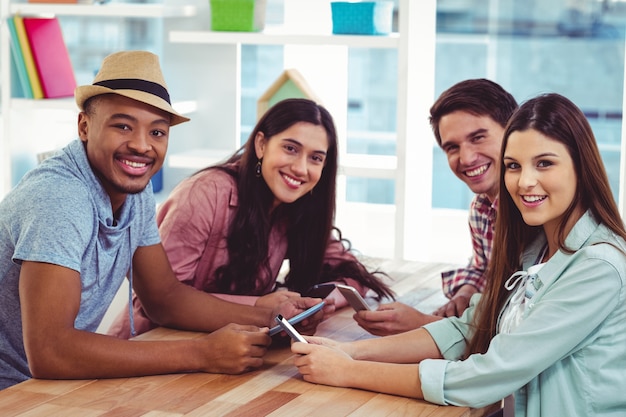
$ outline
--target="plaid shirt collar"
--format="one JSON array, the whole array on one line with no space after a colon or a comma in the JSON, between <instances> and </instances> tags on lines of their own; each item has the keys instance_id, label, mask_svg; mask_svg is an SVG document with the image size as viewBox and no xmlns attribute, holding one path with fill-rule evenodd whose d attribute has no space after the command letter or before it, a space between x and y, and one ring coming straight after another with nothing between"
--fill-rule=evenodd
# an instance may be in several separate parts
<instances>
[{"instance_id":1,"label":"plaid shirt collar","mask_svg":"<svg viewBox=\"0 0 626 417\"><path fill-rule=\"evenodd\" d=\"M477 211L483 214L489 214L493 213L494 215L497 210L498 202L498 198L495 199L493 204L487 195L488 194L478 194L476 200L476 204L475 206Z\"/></svg>"}]
</instances>

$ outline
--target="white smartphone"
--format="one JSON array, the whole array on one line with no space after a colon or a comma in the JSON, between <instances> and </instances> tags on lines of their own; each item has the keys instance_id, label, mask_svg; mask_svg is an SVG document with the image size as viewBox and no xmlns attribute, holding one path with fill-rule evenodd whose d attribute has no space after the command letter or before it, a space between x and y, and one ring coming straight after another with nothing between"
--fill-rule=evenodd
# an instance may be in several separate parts
<instances>
[{"instance_id":1,"label":"white smartphone","mask_svg":"<svg viewBox=\"0 0 626 417\"><path fill-rule=\"evenodd\" d=\"M336 288L340 290L341 293L355 311L368 310L373 310L362 297L357 290L353 287L347 285L341 284L336 284Z\"/></svg>"},{"instance_id":2,"label":"white smartphone","mask_svg":"<svg viewBox=\"0 0 626 417\"><path fill-rule=\"evenodd\" d=\"M279 314L279 315L275 317L275 321L277 322L279 327L283 329L293 340L305 343L309 343L304 338L283 316Z\"/></svg>"},{"instance_id":3,"label":"white smartphone","mask_svg":"<svg viewBox=\"0 0 626 417\"><path fill-rule=\"evenodd\" d=\"M294 325L298 323L308 317L314 314L321 309L322 309L325 304L326 303L322 301L314 306L287 320L290 325ZM278 325L271 328L269 334L271 336L273 336L281 331L281 327Z\"/></svg>"}]
</instances>

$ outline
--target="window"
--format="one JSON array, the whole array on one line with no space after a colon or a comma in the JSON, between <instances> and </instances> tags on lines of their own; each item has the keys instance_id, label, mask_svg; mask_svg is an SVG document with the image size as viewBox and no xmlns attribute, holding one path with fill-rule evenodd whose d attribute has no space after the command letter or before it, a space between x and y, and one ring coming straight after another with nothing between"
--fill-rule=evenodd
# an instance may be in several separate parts
<instances>
[{"instance_id":1,"label":"window","mask_svg":"<svg viewBox=\"0 0 626 417\"><path fill-rule=\"evenodd\" d=\"M509 0L438 0L437 5L437 22L434 99L444 90L458 81L470 78L489 78L501 84L520 102L544 92L557 92L570 98L586 113L596 136L616 200L619 192L624 60L624 24L626 20L626 3L619 1L581 0L577 1L559 0L547 2L517 2ZM397 50L351 48L348 56L347 152L352 154L396 155ZM256 97L282 72L282 48L270 46L250 46L244 51L243 66L244 70L242 112L243 127L242 142L254 123ZM431 140L433 153L432 204L434 211L466 211L473 195L469 189L451 173L444 154L431 136L414 140ZM393 207L395 202L394 179L346 177L344 201L357 204L364 203ZM378 251L381 245L369 252L370 242L357 239L356 246L370 253ZM465 217L456 213L456 224L465 229ZM393 247L393 236L374 240L391 240L381 246ZM469 246L464 246L465 256L469 255ZM427 120L428 114L414 116ZM392 222L384 230L395 227Z\"/></svg>"}]
</instances>

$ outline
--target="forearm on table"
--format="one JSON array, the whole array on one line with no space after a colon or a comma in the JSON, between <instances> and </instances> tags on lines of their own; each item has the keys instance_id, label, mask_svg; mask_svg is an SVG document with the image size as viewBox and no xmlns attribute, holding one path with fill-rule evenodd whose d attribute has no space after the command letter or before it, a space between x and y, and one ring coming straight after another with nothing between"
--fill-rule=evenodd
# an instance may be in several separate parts
<instances>
[{"instance_id":1,"label":"forearm on table","mask_svg":"<svg viewBox=\"0 0 626 417\"><path fill-rule=\"evenodd\" d=\"M358 388L372 391L414 398L423 399L423 395L419 375L419 365L415 364L401 364L363 361L353 361L351 368L347 373L349 380L348 385L354 388Z\"/></svg>"},{"instance_id":2,"label":"forearm on table","mask_svg":"<svg viewBox=\"0 0 626 417\"><path fill-rule=\"evenodd\" d=\"M65 332L58 332L57 337L44 343L25 344L31 373L34 377L46 379L85 379L139 376L201 370L199 349L195 349L201 343L197 340L164 341L154 342L129 341L94 333L73 329Z\"/></svg>"},{"instance_id":3,"label":"forearm on table","mask_svg":"<svg viewBox=\"0 0 626 417\"><path fill-rule=\"evenodd\" d=\"M182 284L167 297L159 301L158 305L151 308L144 304L145 311L153 321L163 326L189 330L206 331L213 331L220 328L229 323L248 324L264 327L269 325L272 313L270 309L234 303L227 301Z\"/></svg>"},{"instance_id":4,"label":"forearm on table","mask_svg":"<svg viewBox=\"0 0 626 417\"><path fill-rule=\"evenodd\" d=\"M442 357L437 346L429 333L425 330L420 328L415 330L384 337L359 340L347 343L347 353L354 359L368 361L395 363L415 364L426 358L440 358Z\"/></svg>"},{"instance_id":5,"label":"forearm on table","mask_svg":"<svg viewBox=\"0 0 626 417\"><path fill-rule=\"evenodd\" d=\"M209 293L212 295L224 301L230 302L243 305L254 306L257 301L260 297L258 296L236 295L231 294L215 293Z\"/></svg>"}]
</instances>

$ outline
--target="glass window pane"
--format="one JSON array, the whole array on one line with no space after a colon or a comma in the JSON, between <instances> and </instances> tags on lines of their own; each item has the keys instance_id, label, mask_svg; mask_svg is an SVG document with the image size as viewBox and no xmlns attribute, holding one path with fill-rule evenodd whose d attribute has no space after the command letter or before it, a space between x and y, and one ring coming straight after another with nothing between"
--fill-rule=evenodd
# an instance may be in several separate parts
<instances>
[{"instance_id":1,"label":"glass window pane","mask_svg":"<svg viewBox=\"0 0 626 417\"><path fill-rule=\"evenodd\" d=\"M548 2L531 2L462 0L452 1L438 0L437 21L436 95L455 83L467 78L485 77L496 81L513 94L520 103L545 91L560 93L574 101L586 114L594 131L610 180L616 202L618 197L624 62L624 24L626 20L626 8L623 2L586 0L576 1L557 0ZM433 207L467 208L457 204L458 200L439 195L439 190L450 188L453 177L444 175L443 162L434 152Z\"/></svg>"},{"instance_id":2,"label":"glass window pane","mask_svg":"<svg viewBox=\"0 0 626 417\"><path fill-rule=\"evenodd\" d=\"M242 64L241 73L241 134L240 143L242 144L246 142L257 121L257 102L260 97L275 81L281 74L283 70L283 47L275 45L247 45L245 44L241 46L241 60Z\"/></svg>"},{"instance_id":3,"label":"glass window pane","mask_svg":"<svg viewBox=\"0 0 626 417\"><path fill-rule=\"evenodd\" d=\"M346 200L350 202L381 204L386 204L391 205L395 204L395 187L394 180L388 179L353 177L347 177L346 196Z\"/></svg>"},{"instance_id":4,"label":"glass window pane","mask_svg":"<svg viewBox=\"0 0 626 417\"><path fill-rule=\"evenodd\" d=\"M437 0L437 32L435 97L456 82L470 78L489 78L501 84L521 102L542 92L557 92L570 98L586 113L594 130L616 199L618 195L624 61L624 37L626 18L626 2L585 0L578 1L522 2L499 0ZM377 155L396 155L397 50L380 48L350 48L349 53L346 152L351 153ZM242 143L246 139L256 119L256 100L282 71L282 48L271 46L244 46L242 52ZM414 140L430 140L433 146L433 190L432 203L434 208L467 209L473 193L450 171L444 156L432 136ZM346 200L394 204L394 199L384 190L391 189L393 181L352 177L347 180ZM429 115L415 115L425 118Z\"/></svg>"}]
</instances>

